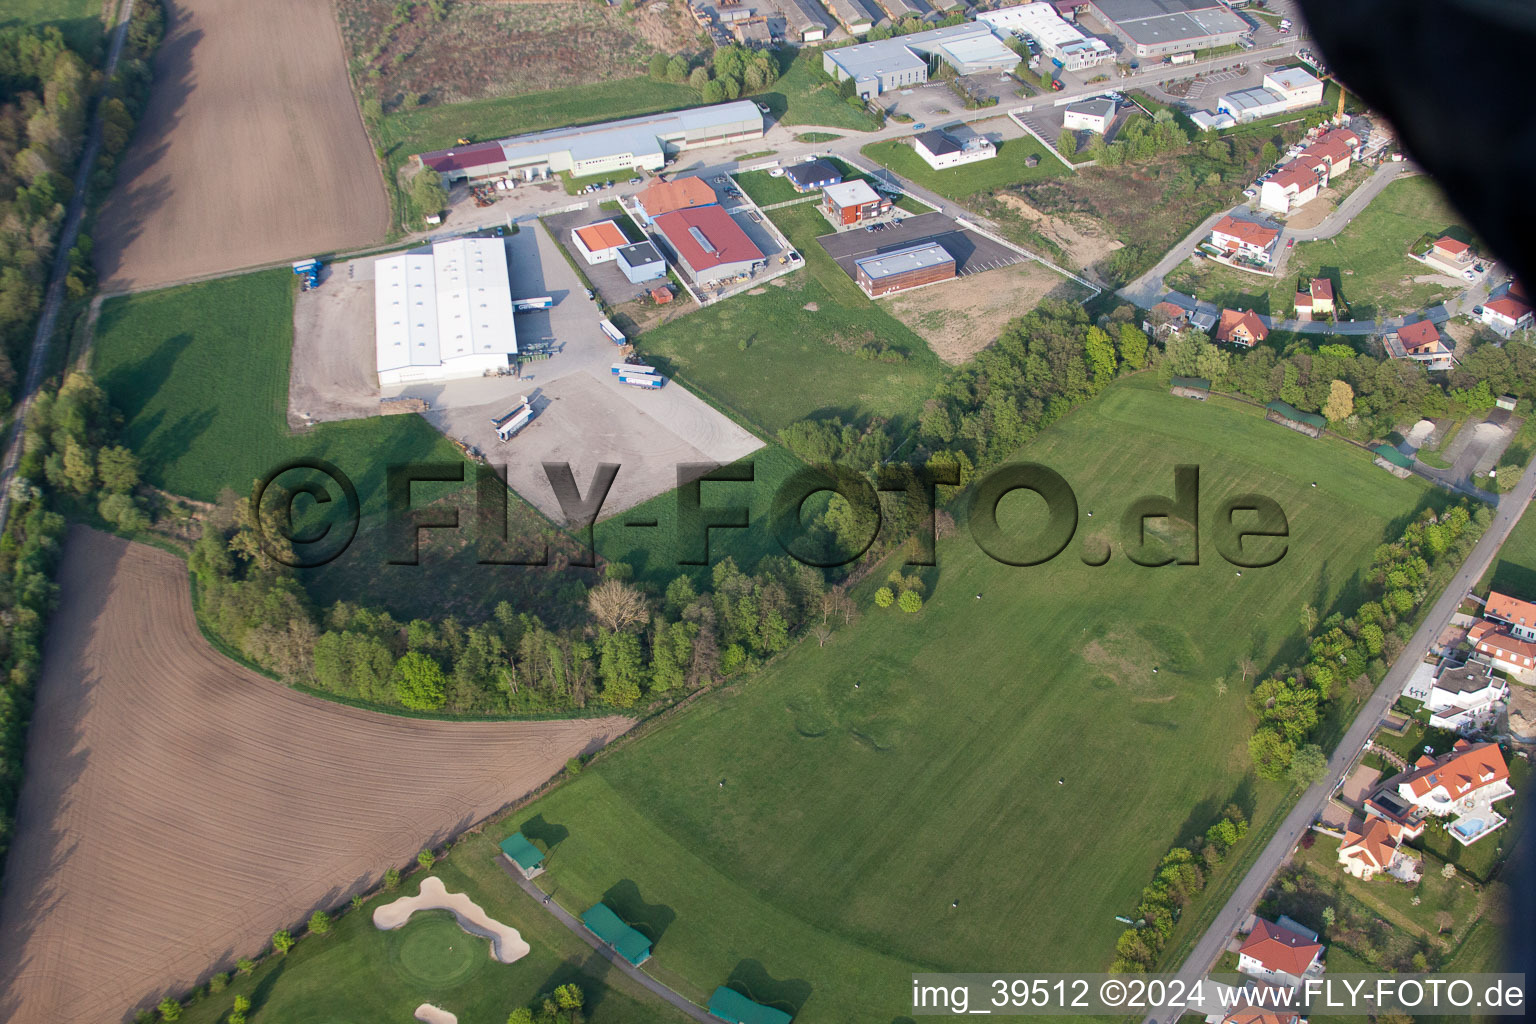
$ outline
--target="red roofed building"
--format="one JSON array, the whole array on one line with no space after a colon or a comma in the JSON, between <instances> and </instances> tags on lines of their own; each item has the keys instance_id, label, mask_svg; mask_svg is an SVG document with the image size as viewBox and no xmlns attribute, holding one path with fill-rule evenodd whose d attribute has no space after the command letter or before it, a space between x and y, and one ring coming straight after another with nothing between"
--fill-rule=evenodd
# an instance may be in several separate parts
<instances>
[{"instance_id":1,"label":"red roofed building","mask_svg":"<svg viewBox=\"0 0 1536 1024\"><path fill-rule=\"evenodd\" d=\"M727 279L748 273L764 258L762 253L724 209L716 204L665 213L655 218L654 225L695 283L705 287L719 285Z\"/></svg>"},{"instance_id":2,"label":"red roofed building","mask_svg":"<svg viewBox=\"0 0 1536 1024\"><path fill-rule=\"evenodd\" d=\"M1360 136L1347 129L1333 129L1321 135L1260 187L1260 206L1264 209L1284 213L1303 205L1317 196L1319 189L1347 171L1358 154L1361 143Z\"/></svg>"},{"instance_id":3,"label":"red roofed building","mask_svg":"<svg viewBox=\"0 0 1536 1024\"><path fill-rule=\"evenodd\" d=\"M658 178L633 197L643 220L648 223L667 213L715 204L717 200L715 192L704 180L696 176L688 176L669 181Z\"/></svg>"},{"instance_id":4,"label":"red roofed building","mask_svg":"<svg viewBox=\"0 0 1536 1024\"><path fill-rule=\"evenodd\" d=\"M1240 311L1223 309L1215 336L1216 341L1248 347L1252 347L1266 338L1269 331L1260 318L1252 311Z\"/></svg>"},{"instance_id":5,"label":"red roofed building","mask_svg":"<svg viewBox=\"0 0 1536 1024\"><path fill-rule=\"evenodd\" d=\"M1450 369L1454 362L1452 350L1445 345L1435 324L1427 319L1402 326L1387 335L1386 347L1390 356L1397 359L1407 358L1424 364L1427 369L1435 371Z\"/></svg>"},{"instance_id":6,"label":"red roofed building","mask_svg":"<svg viewBox=\"0 0 1536 1024\"><path fill-rule=\"evenodd\" d=\"M1338 860L1348 874L1366 881L1382 872L1391 872L1398 875L1415 875L1417 871L1407 870L1413 862L1411 858L1402 853L1400 848L1403 837L1403 828L1383 817L1371 816L1363 823L1352 823L1347 828L1338 853Z\"/></svg>"},{"instance_id":7,"label":"red roofed building","mask_svg":"<svg viewBox=\"0 0 1536 1024\"><path fill-rule=\"evenodd\" d=\"M618 249L630 243L614 220L606 220L601 222L571 229L571 237L574 245L589 266L615 260Z\"/></svg>"},{"instance_id":8,"label":"red roofed building","mask_svg":"<svg viewBox=\"0 0 1536 1024\"><path fill-rule=\"evenodd\" d=\"M1253 1008L1233 1009L1221 1018L1222 1024L1303 1024L1299 1013L1291 1011L1264 1010Z\"/></svg>"},{"instance_id":9,"label":"red roofed building","mask_svg":"<svg viewBox=\"0 0 1536 1024\"><path fill-rule=\"evenodd\" d=\"M1495 668L1528 683L1536 683L1536 644L1513 635L1499 624L1488 620L1482 620L1473 624L1468 633L1468 640L1476 652L1488 658Z\"/></svg>"},{"instance_id":10,"label":"red roofed building","mask_svg":"<svg viewBox=\"0 0 1536 1024\"><path fill-rule=\"evenodd\" d=\"M1512 634L1526 640L1536 641L1536 604L1491 590L1485 604L1484 617L1504 623Z\"/></svg>"},{"instance_id":11,"label":"red roofed building","mask_svg":"<svg viewBox=\"0 0 1536 1024\"><path fill-rule=\"evenodd\" d=\"M1161 340L1172 334L1177 334L1188 325L1188 312L1183 308L1169 301L1162 301L1153 306L1142 326L1143 331L1155 339Z\"/></svg>"},{"instance_id":12,"label":"red roofed building","mask_svg":"<svg viewBox=\"0 0 1536 1024\"><path fill-rule=\"evenodd\" d=\"M1531 306L1507 293L1503 297L1485 302L1481 316L1482 321L1499 333L1507 337L1516 330L1531 327L1533 320L1533 312Z\"/></svg>"},{"instance_id":13,"label":"red roofed building","mask_svg":"<svg viewBox=\"0 0 1536 1024\"><path fill-rule=\"evenodd\" d=\"M1211 232L1211 243L1229 256L1242 256L1261 263L1268 263L1270 259L1270 249L1278 237L1278 229L1254 222L1239 220L1228 214L1214 225Z\"/></svg>"},{"instance_id":14,"label":"red roofed building","mask_svg":"<svg viewBox=\"0 0 1536 1024\"><path fill-rule=\"evenodd\" d=\"M1475 255L1468 244L1447 236L1443 236L1434 242L1430 249L1425 255L1425 260L1449 272L1454 276L1459 276L1474 263Z\"/></svg>"},{"instance_id":15,"label":"red roofed building","mask_svg":"<svg viewBox=\"0 0 1536 1024\"><path fill-rule=\"evenodd\" d=\"M1239 948L1239 971L1250 976L1294 983L1306 975L1316 976L1322 973L1324 948L1317 940L1317 935L1282 917L1283 925L1256 918L1253 929Z\"/></svg>"},{"instance_id":16,"label":"red roofed building","mask_svg":"<svg viewBox=\"0 0 1536 1024\"><path fill-rule=\"evenodd\" d=\"M424 167L440 173L444 186L461 179L474 179L505 176L509 167L504 150L500 142L486 142L421 154L417 157Z\"/></svg>"},{"instance_id":17,"label":"red roofed building","mask_svg":"<svg viewBox=\"0 0 1536 1024\"><path fill-rule=\"evenodd\" d=\"M1331 316L1335 314L1335 308L1333 288L1331 281L1325 278L1312 278L1307 284L1305 290L1297 290L1295 304L1298 320L1309 321L1315 316Z\"/></svg>"},{"instance_id":18,"label":"red roofed building","mask_svg":"<svg viewBox=\"0 0 1536 1024\"><path fill-rule=\"evenodd\" d=\"M1412 770L1394 779L1399 795L1406 801L1431 814L1442 815L1454 813L1458 803L1476 794L1491 802L1514 794L1508 782L1508 769L1498 745L1493 743L1473 743L1458 739L1451 752L1436 759L1427 755L1420 758Z\"/></svg>"}]
</instances>

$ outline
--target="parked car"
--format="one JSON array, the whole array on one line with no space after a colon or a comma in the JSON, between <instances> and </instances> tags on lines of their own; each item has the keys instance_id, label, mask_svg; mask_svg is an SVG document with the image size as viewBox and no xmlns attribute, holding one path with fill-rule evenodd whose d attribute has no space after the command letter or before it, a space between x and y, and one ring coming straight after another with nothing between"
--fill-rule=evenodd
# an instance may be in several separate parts
<instances>
[{"instance_id":1,"label":"parked car","mask_svg":"<svg viewBox=\"0 0 1536 1024\"><path fill-rule=\"evenodd\" d=\"M1477 273L1482 273L1485 269L1483 264L1479 263L1474 266L1473 270Z\"/></svg>"},{"instance_id":2,"label":"parked car","mask_svg":"<svg viewBox=\"0 0 1536 1024\"><path fill-rule=\"evenodd\" d=\"M1287 238L1287 249L1293 248L1295 244L1295 240L1293 236L1292 238Z\"/></svg>"},{"instance_id":3,"label":"parked car","mask_svg":"<svg viewBox=\"0 0 1536 1024\"><path fill-rule=\"evenodd\" d=\"M926 123L919 122L912 125L912 130L917 131L923 131L926 127Z\"/></svg>"},{"instance_id":4,"label":"parked car","mask_svg":"<svg viewBox=\"0 0 1536 1024\"><path fill-rule=\"evenodd\" d=\"M589 288L585 289L586 297L590 300L594 299L595 297L593 290Z\"/></svg>"},{"instance_id":5,"label":"parked car","mask_svg":"<svg viewBox=\"0 0 1536 1024\"><path fill-rule=\"evenodd\" d=\"M629 180L628 185L636 185L641 184L643 179L639 177L634 177Z\"/></svg>"},{"instance_id":6,"label":"parked car","mask_svg":"<svg viewBox=\"0 0 1536 1024\"><path fill-rule=\"evenodd\" d=\"M769 171L770 177L780 177L784 176L785 171L781 168L774 168Z\"/></svg>"},{"instance_id":7,"label":"parked car","mask_svg":"<svg viewBox=\"0 0 1536 1024\"><path fill-rule=\"evenodd\" d=\"M1257 190L1251 187L1244 190L1243 193L1244 197L1252 198L1257 195Z\"/></svg>"},{"instance_id":8,"label":"parked car","mask_svg":"<svg viewBox=\"0 0 1536 1024\"><path fill-rule=\"evenodd\" d=\"M1469 281L1474 281L1476 277L1475 271L1469 269L1464 272L1464 277Z\"/></svg>"},{"instance_id":9,"label":"parked car","mask_svg":"<svg viewBox=\"0 0 1536 1024\"><path fill-rule=\"evenodd\" d=\"M871 232L875 231L875 225L867 225L865 229L867 232Z\"/></svg>"}]
</instances>

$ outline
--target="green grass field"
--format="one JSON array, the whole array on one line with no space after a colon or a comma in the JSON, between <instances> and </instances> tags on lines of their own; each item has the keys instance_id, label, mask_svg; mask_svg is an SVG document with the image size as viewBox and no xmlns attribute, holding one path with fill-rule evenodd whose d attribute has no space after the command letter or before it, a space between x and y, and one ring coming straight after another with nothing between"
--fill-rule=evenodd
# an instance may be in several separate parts
<instances>
[{"instance_id":1,"label":"green grass field","mask_svg":"<svg viewBox=\"0 0 1536 1024\"><path fill-rule=\"evenodd\" d=\"M820 72L820 51L813 48L792 63L787 71L764 91L749 97L768 106L773 117L783 125L809 125L872 132L880 126L875 119L862 109L850 106L839 94L836 86L825 80Z\"/></svg>"},{"instance_id":2,"label":"green grass field","mask_svg":"<svg viewBox=\"0 0 1536 1024\"><path fill-rule=\"evenodd\" d=\"M922 160L907 142L894 140L867 145L860 150L865 156L911 181L950 199L961 200L976 193L1023 182L1042 180L1068 173L1063 164L1032 138L1019 138L999 143L996 158L942 170L935 170ZM1026 162L1032 156L1040 158L1037 166L1029 167Z\"/></svg>"},{"instance_id":3,"label":"green grass field","mask_svg":"<svg viewBox=\"0 0 1536 1024\"><path fill-rule=\"evenodd\" d=\"M1082 564L1077 542L1044 567L1010 568L988 559L965 532L941 544L926 606L916 616L872 607L869 581L858 591L865 616L825 645L800 644L753 679L707 698L642 739L614 752L516 816L557 835L544 883L568 909L606 898L657 943L651 973L694 998L748 969L802 1023L890 1019L905 1012L913 970L1100 970L1108 963L1120 924L1166 849L1202 829L1233 799L1263 825L1280 809L1282 790L1250 777L1244 748L1249 726L1235 664L1249 654L1262 669L1294 651L1297 609L1308 602L1327 609L1352 589L1373 548L1430 496L1423 484L1373 472L1357 449L1284 431L1236 404L1178 402L1147 377L1123 382L1047 431L1019 456L1058 468L1077 490L1083 535L1096 535L1141 494L1170 494L1175 463L1200 465L1204 523L1225 496L1254 490L1277 499L1290 518L1289 553L1277 566L1235 573L1205 538L1200 565L1147 570L1118 554L1100 570ZM1020 498L1002 504L1004 528L1025 529L1037 512Z\"/></svg>"},{"instance_id":4,"label":"green grass field","mask_svg":"<svg viewBox=\"0 0 1536 1024\"><path fill-rule=\"evenodd\" d=\"M1457 294L1461 289L1440 276L1433 281L1415 282L1415 277L1432 275L1430 269L1406 257L1410 245L1424 233L1464 233L1459 220L1431 179L1418 176L1400 179L1387 186L1345 229L1331 239L1300 243L1291 251L1286 275L1271 279L1248 274L1205 261L1185 264L1167 278L1169 287L1226 306L1248 308L1287 318L1294 316L1295 278L1303 274L1333 279L1338 297L1349 304L1342 316L1362 319L1416 312Z\"/></svg>"},{"instance_id":5,"label":"green grass field","mask_svg":"<svg viewBox=\"0 0 1536 1024\"><path fill-rule=\"evenodd\" d=\"M96 49L103 37L102 4L97 0L8 0L0 11L0 29L33 26L59 28L69 46L92 60Z\"/></svg>"},{"instance_id":6,"label":"green grass field","mask_svg":"<svg viewBox=\"0 0 1536 1024\"><path fill-rule=\"evenodd\" d=\"M497 588L482 585L485 574L464 534L429 531L422 566L391 565L384 544L383 516L386 469L391 464L430 462L464 465L468 489L474 478L457 449L419 416L390 416L321 425L302 435L290 434L286 421L292 340L293 275L283 269L109 300L103 307L93 351L93 370L124 419L123 438L142 458L147 483L200 501L215 501L225 487L247 495L256 479L298 457L324 458L354 482L363 514L357 538L343 556L320 568L300 572L305 586L321 605L343 598L369 600L405 617L448 611L484 610L503 597L511 601L562 582L538 568L497 573ZM417 484L412 493L419 504L462 492L458 484ZM543 521L515 497L509 499L516 530L536 531ZM285 474L285 485L302 478Z\"/></svg>"},{"instance_id":7,"label":"green grass field","mask_svg":"<svg viewBox=\"0 0 1536 1024\"><path fill-rule=\"evenodd\" d=\"M375 906L418 891L423 874L413 875L394 893L377 896L340 918L330 936L305 938L286 956L270 956L250 977L237 976L227 990L194 1002L181 1017L182 1024L222 1024L236 994L252 998L251 1024L360 1024L412 1020L415 1007L426 1001L455 1013L466 1024L499 1024L515 1008L570 981L582 986L586 1000L585 1019L593 1024L658 1024L680 1020L681 1016L617 971L522 892L498 865L495 844L503 834L468 835L434 870L451 892L468 892L491 917L517 928L532 949L527 958L506 966L490 958L488 940L466 934L447 911L418 912L402 929L383 933L370 922Z\"/></svg>"},{"instance_id":8,"label":"green grass field","mask_svg":"<svg viewBox=\"0 0 1536 1024\"><path fill-rule=\"evenodd\" d=\"M814 239L832 229L810 203L772 211L770 215L807 262L807 269L787 277L785 287L766 286L760 295L740 295L645 333L638 342L645 357L766 437L807 415L838 414L847 422L870 416L892 417L903 423L916 415L945 370L923 340L863 294ZM906 356L900 363L863 358L854 353L862 346L880 343Z\"/></svg>"},{"instance_id":9,"label":"green grass field","mask_svg":"<svg viewBox=\"0 0 1536 1024\"><path fill-rule=\"evenodd\" d=\"M797 192L787 177L783 175L774 176L767 171L751 171L734 174L733 178L745 193L756 203L761 206L790 201L802 198L817 198L811 194Z\"/></svg>"}]
</instances>

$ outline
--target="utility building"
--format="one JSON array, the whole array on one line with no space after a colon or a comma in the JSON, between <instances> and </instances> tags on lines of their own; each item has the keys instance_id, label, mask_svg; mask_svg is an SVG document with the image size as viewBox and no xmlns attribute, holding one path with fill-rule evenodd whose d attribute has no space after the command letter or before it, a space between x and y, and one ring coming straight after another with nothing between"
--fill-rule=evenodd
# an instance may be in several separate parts
<instances>
[{"instance_id":1,"label":"utility building","mask_svg":"<svg viewBox=\"0 0 1536 1024\"><path fill-rule=\"evenodd\" d=\"M620 247L628 244L628 240L616 222L612 219L571 229L570 235L575 246L589 266L614 260Z\"/></svg>"},{"instance_id":2,"label":"utility building","mask_svg":"<svg viewBox=\"0 0 1536 1024\"><path fill-rule=\"evenodd\" d=\"M636 284L666 277L666 262L654 244L646 241L620 247L616 252L616 263L626 279Z\"/></svg>"},{"instance_id":3,"label":"utility building","mask_svg":"<svg viewBox=\"0 0 1536 1024\"><path fill-rule=\"evenodd\" d=\"M866 257L855 261L855 280L871 298L953 278L956 273L956 261L943 246L935 242L925 242L902 249Z\"/></svg>"},{"instance_id":4,"label":"utility building","mask_svg":"<svg viewBox=\"0 0 1536 1024\"><path fill-rule=\"evenodd\" d=\"M764 259L763 254L725 210L717 205L673 211L656 218L654 225L692 280L700 286L717 286L732 278L747 274Z\"/></svg>"},{"instance_id":5,"label":"utility building","mask_svg":"<svg viewBox=\"0 0 1536 1024\"><path fill-rule=\"evenodd\" d=\"M881 196L863 179L832 185L823 190L823 209L836 226L841 230L878 217L891 211L892 201Z\"/></svg>"},{"instance_id":6,"label":"utility building","mask_svg":"<svg viewBox=\"0 0 1536 1024\"><path fill-rule=\"evenodd\" d=\"M376 366L381 387L480 376L507 371L517 348L505 245L501 238L461 238L375 261Z\"/></svg>"},{"instance_id":7,"label":"utility building","mask_svg":"<svg viewBox=\"0 0 1536 1024\"><path fill-rule=\"evenodd\" d=\"M931 61L942 60L962 75L1011 70L1019 63L1018 55L1002 43L986 24L974 22L830 50L823 53L823 69L838 82L854 79L858 96L869 99L892 90L925 83L928 79Z\"/></svg>"},{"instance_id":8,"label":"utility building","mask_svg":"<svg viewBox=\"0 0 1536 1024\"><path fill-rule=\"evenodd\" d=\"M1110 27L1126 41L1128 50L1139 59L1234 45L1249 32L1249 25L1219 0L1088 0L1086 6L1093 16Z\"/></svg>"},{"instance_id":9,"label":"utility building","mask_svg":"<svg viewBox=\"0 0 1536 1024\"><path fill-rule=\"evenodd\" d=\"M1018 5L978 14L977 21L988 25L999 38L1020 37L1034 40L1044 56L1061 69L1078 70L1115 61L1114 51L1100 39L1087 35L1061 17L1053 3L1037 2Z\"/></svg>"}]
</instances>

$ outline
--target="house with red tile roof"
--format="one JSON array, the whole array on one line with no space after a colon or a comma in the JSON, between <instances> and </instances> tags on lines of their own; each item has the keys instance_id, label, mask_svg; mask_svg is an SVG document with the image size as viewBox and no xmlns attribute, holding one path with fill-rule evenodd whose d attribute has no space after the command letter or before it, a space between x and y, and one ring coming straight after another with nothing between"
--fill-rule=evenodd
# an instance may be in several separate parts
<instances>
[{"instance_id":1,"label":"house with red tile roof","mask_svg":"<svg viewBox=\"0 0 1536 1024\"><path fill-rule=\"evenodd\" d=\"M1334 293L1331 280L1324 278L1311 278L1303 288L1298 288L1294 303L1298 321L1309 321L1316 317L1335 315Z\"/></svg>"},{"instance_id":2,"label":"house with red tile roof","mask_svg":"<svg viewBox=\"0 0 1536 1024\"><path fill-rule=\"evenodd\" d=\"M1444 342L1435 324L1427 319L1410 324L1406 324L1387 334L1385 343L1389 356L1396 359L1411 359L1424 365L1431 371L1449 370L1454 364L1453 352Z\"/></svg>"},{"instance_id":3,"label":"house with red tile roof","mask_svg":"<svg viewBox=\"0 0 1536 1024\"><path fill-rule=\"evenodd\" d=\"M668 212L655 218L654 227L672 250L677 260L696 284L706 287L719 285L730 278L749 273L756 264L764 259L763 254L723 208L714 204Z\"/></svg>"},{"instance_id":4,"label":"house with red tile roof","mask_svg":"<svg viewBox=\"0 0 1536 1024\"><path fill-rule=\"evenodd\" d=\"M1477 653L1489 660L1493 667L1525 683L1536 683L1536 644L1514 635L1503 625L1485 619L1474 623L1468 632L1467 639Z\"/></svg>"},{"instance_id":5,"label":"house with red tile roof","mask_svg":"<svg viewBox=\"0 0 1536 1024\"><path fill-rule=\"evenodd\" d=\"M1363 880L1368 880L1381 872L1390 872L1401 877L1406 875L1417 876L1417 871L1409 868L1414 859L1401 850L1404 828L1383 817L1371 816L1363 822L1353 822L1347 827L1338 852L1338 860L1346 873Z\"/></svg>"},{"instance_id":6,"label":"house with red tile roof","mask_svg":"<svg viewBox=\"0 0 1536 1024\"><path fill-rule=\"evenodd\" d=\"M1279 235L1278 229L1255 222L1240 220L1229 215L1225 216L1212 227L1210 239L1211 243L1230 257L1242 257L1266 264L1271 260L1270 251Z\"/></svg>"},{"instance_id":7,"label":"house with red tile roof","mask_svg":"<svg viewBox=\"0 0 1536 1024\"><path fill-rule=\"evenodd\" d=\"M1455 276L1461 276L1463 272L1474 264L1475 254L1468 244L1449 236L1442 236L1434 242L1424 256L1426 261Z\"/></svg>"},{"instance_id":8,"label":"house with red tile roof","mask_svg":"<svg viewBox=\"0 0 1536 1024\"><path fill-rule=\"evenodd\" d=\"M1488 803L1515 795L1510 785L1508 768L1498 745L1494 743L1472 743L1464 739L1457 741L1450 752L1439 757L1422 756L1411 770L1393 779L1400 797L1415 807L1433 815L1448 815L1454 813L1460 804L1475 796Z\"/></svg>"},{"instance_id":9,"label":"house with red tile roof","mask_svg":"<svg viewBox=\"0 0 1536 1024\"><path fill-rule=\"evenodd\" d=\"M1259 205L1263 209L1286 213L1303 205L1316 197L1320 189L1348 170L1360 150L1361 138L1349 129L1334 129L1324 133L1308 146L1293 160L1285 165L1260 187Z\"/></svg>"},{"instance_id":10,"label":"house with red tile roof","mask_svg":"<svg viewBox=\"0 0 1536 1024\"><path fill-rule=\"evenodd\" d=\"M668 181L657 178L633 197L642 220L648 223L667 213L711 205L717 202L716 194L708 184L697 176L687 176Z\"/></svg>"},{"instance_id":11,"label":"house with red tile roof","mask_svg":"<svg viewBox=\"0 0 1536 1024\"><path fill-rule=\"evenodd\" d=\"M1142 325L1142 331L1157 340L1162 340L1183 330L1189 324L1189 315L1187 310L1169 301L1162 301L1152 307Z\"/></svg>"},{"instance_id":12,"label":"house with red tile roof","mask_svg":"<svg viewBox=\"0 0 1536 1024\"><path fill-rule=\"evenodd\" d=\"M1530 305L1507 292L1503 297L1486 301L1482 306L1481 321L1505 337L1512 335L1515 330L1531 327L1533 322L1533 310Z\"/></svg>"},{"instance_id":13,"label":"house with red tile roof","mask_svg":"<svg viewBox=\"0 0 1536 1024\"><path fill-rule=\"evenodd\" d=\"M1485 603L1484 617L1503 623L1511 634L1526 640L1536 642L1536 604L1496 591L1490 591Z\"/></svg>"},{"instance_id":14,"label":"house with red tile roof","mask_svg":"<svg viewBox=\"0 0 1536 1024\"><path fill-rule=\"evenodd\" d=\"M1239 971L1252 977L1294 985L1304 977L1314 977L1323 973L1323 946L1317 941L1317 934L1282 916L1279 924L1257 918L1252 930L1239 948Z\"/></svg>"},{"instance_id":15,"label":"house with red tile roof","mask_svg":"<svg viewBox=\"0 0 1536 1024\"><path fill-rule=\"evenodd\" d=\"M1221 313L1215 336L1216 341L1250 348L1267 338L1269 331L1260 318L1252 311L1240 311L1224 309Z\"/></svg>"}]
</instances>

